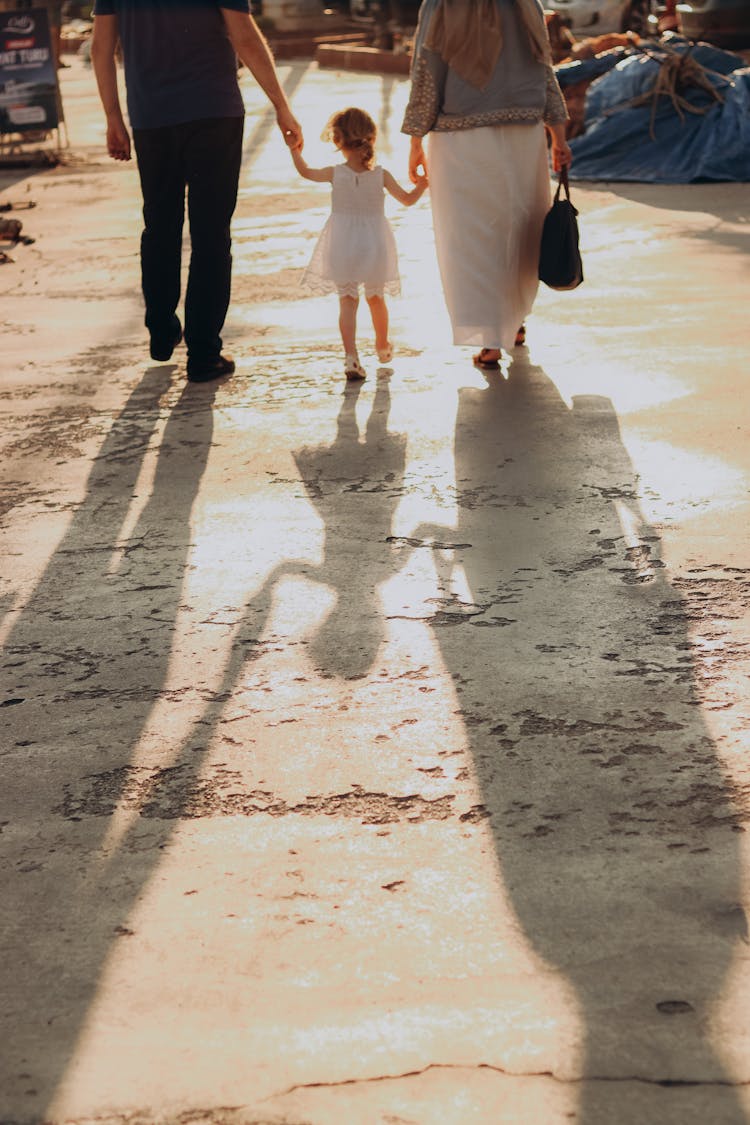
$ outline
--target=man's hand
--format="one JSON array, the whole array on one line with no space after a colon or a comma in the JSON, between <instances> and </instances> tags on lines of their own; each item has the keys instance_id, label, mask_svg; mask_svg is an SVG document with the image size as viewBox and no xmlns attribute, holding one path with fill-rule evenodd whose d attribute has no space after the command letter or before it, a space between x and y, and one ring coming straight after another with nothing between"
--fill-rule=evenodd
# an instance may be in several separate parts
<instances>
[{"instance_id":1,"label":"man's hand","mask_svg":"<svg viewBox=\"0 0 750 1125\"><path fill-rule=\"evenodd\" d=\"M288 106L283 106L277 110L277 123L286 144L292 149L296 149L301 152L303 145L303 137L301 127Z\"/></svg>"},{"instance_id":2,"label":"man's hand","mask_svg":"<svg viewBox=\"0 0 750 1125\"><path fill-rule=\"evenodd\" d=\"M106 115L107 131L107 147L109 155L116 160L126 161L131 159L131 146L130 137L124 122L119 100L115 54L119 36L117 16L112 15L96 15L94 19L94 25L91 46L91 57L101 101Z\"/></svg>"},{"instance_id":3,"label":"man's hand","mask_svg":"<svg viewBox=\"0 0 750 1125\"><path fill-rule=\"evenodd\" d=\"M129 161L131 157L131 143L129 134L121 115L114 115L107 118L107 147L109 155L114 159L120 161Z\"/></svg>"}]
</instances>

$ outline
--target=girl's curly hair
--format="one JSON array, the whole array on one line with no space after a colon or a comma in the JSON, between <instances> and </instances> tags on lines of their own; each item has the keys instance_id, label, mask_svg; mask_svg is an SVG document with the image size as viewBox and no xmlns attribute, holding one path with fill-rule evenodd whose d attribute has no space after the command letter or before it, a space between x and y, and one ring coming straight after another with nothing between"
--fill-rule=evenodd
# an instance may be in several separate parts
<instances>
[{"instance_id":1,"label":"girl's curly hair","mask_svg":"<svg viewBox=\"0 0 750 1125\"><path fill-rule=\"evenodd\" d=\"M377 135L377 127L371 116L364 110L354 107L350 107L333 115L328 122L322 134L322 139L331 142L339 149L356 149L360 151L365 168L372 169L375 155L375 142Z\"/></svg>"}]
</instances>

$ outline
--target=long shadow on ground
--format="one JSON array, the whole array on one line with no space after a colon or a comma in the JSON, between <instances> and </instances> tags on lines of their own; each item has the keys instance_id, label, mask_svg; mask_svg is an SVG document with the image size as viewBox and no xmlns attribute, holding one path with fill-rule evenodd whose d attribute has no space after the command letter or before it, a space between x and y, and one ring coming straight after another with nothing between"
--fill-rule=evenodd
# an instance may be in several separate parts
<instances>
[{"instance_id":1,"label":"long shadow on ground","mask_svg":"<svg viewBox=\"0 0 750 1125\"><path fill-rule=\"evenodd\" d=\"M148 821L110 849L104 847L113 811L131 778L131 762L165 685L190 548L190 515L212 443L212 390L187 386L168 417L161 437L152 491L129 535L125 530L139 475L164 411L162 403L173 368L149 369L114 422L92 468L84 498L3 647L5 717L4 779L1 817L4 859L0 881L3 921L0 985L5 1083L2 1112L25 1103L29 1118L41 1121L71 1061L113 943L128 934L127 918L159 862L177 820ZM83 817L70 797L71 786L96 773L102 807ZM50 835L50 815L56 818L58 829Z\"/></svg>"},{"instance_id":2,"label":"long shadow on ground","mask_svg":"<svg viewBox=\"0 0 750 1125\"><path fill-rule=\"evenodd\" d=\"M737 846L738 805L701 714L701 692L691 636L701 613L688 583L669 577L637 499L637 483L609 400L578 397L570 409L544 372L521 361L483 388L461 390L455 428L456 526L419 531L455 547L436 551L445 598L458 612L432 615L443 663L452 678L502 881L528 944L571 986L582 1026L579 1049L566 1043L570 1068L593 1081L581 1086L578 1125L635 1125L643 1120L612 1080L629 1079L666 1091L687 1084L711 1084L711 1125L743 1125L745 1119L715 1045L712 1023L743 928ZM204 700L200 718L169 760L171 770L149 771L137 801L141 814L102 864L111 816L124 792L135 785L131 762L165 685L190 548L189 518L212 440L211 393L187 389L170 415L160 444L153 491L122 551L119 542L145 454L159 422L165 374L150 371L123 411L95 463L84 501L9 637L4 656L11 749L4 757L2 901L6 948L0 962L0 988L5 999L0 1034L13 1079L4 1096L41 1120L70 1064L113 942L127 936L127 920L196 790L207 747L268 619L278 579L296 574L322 581L346 604L330 614L310 644L321 674L361 678L372 668L384 635L376 591L395 571L389 531L404 479L405 439L388 431L389 385L379 382L363 443L355 421L356 391L344 397L332 446L300 449L295 458L308 495L326 526L323 562L285 559L246 606L219 689ZM80 820L69 780L97 775ZM45 829L52 808L63 815L53 843ZM366 555L347 531L359 525L368 531ZM78 868L70 860L84 851L92 858ZM362 518L345 511L348 495Z\"/></svg>"},{"instance_id":3,"label":"long shadow on ground","mask_svg":"<svg viewBox=\"0 0 750 1125\"><path fill-rule=\"evenodd\" d=\"M633 470L609 399L579 396L569 408L544 372L521 361L482 389L461 390L455 430L455 469L458 515L457 542L472 545L458 555L476 611L462 626L436 630L444 660L462 693L462 713L495 843L498 868L528 943L573 986L581 1021L580 1071L587 1078L640 1080L666 1087L713 1082L712 1120L740 1125L745 1119L711 1039L710 1022L746 922L739 906L738 814L714 744L703 721L689 628L700 615L684 583L677 589L659 558L659 542L639 508ZM606 1081L585 1086L576 1120L583 1125L635 1125L633 1103L619 1096L616 1085Z\"/></svg>"}]
</instances>

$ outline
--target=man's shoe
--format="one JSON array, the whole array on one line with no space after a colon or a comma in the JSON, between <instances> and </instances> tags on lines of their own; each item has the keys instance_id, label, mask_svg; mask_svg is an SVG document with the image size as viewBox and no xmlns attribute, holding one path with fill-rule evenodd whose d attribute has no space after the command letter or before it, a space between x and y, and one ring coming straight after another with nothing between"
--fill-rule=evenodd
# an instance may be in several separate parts
<instances>
[{"instance_id":1,"label":"man's shoe","mask_svg":"<svg viewBox=\"0 0 750 1125\"><path fill-rule=\"evenodd\" d=\"M167 333L151 332L150 337L150 357L157 362L166 362L171 358L174 348L181 342L183 335L179 319L175 314L171 327Z\"/></svg>"},{"instance_id":2,"label":"man's shoe","mask_svg":"<svg viewBox=\"0 0 750 1125\"><path fill-rule=\"evenodd\" d=\"M230 356L220 355L211 359L197 361L188 360L187 371L187 377L188 381L196 383L206 382L230 375L235 371L235 363Z\"/></svg>"}]
</instances>

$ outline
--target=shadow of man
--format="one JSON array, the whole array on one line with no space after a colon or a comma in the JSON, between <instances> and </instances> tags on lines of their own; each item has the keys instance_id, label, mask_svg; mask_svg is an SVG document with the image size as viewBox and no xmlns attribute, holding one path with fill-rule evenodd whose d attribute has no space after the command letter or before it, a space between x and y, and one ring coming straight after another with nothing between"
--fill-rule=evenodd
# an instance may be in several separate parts
<instances>
[{"instance_id":1,"label":"shadow of man","mask_svg":"<svg viewBox=\"0 0 750 1125\"><path fill-rule=\"evenodd\" d=\"M560 1045L568 1077L598 1079L582 1085L576 1121L584 1125L635 1125L646 1119L682 1123L685 1103L642 1103L619 1095L610 1080L640 1079L655 1095L680 1084L711 1083L709 1120L737 1125L745 1120L716 1049L715 1008L745 924L739 901L740 874L732 797L711 736L702 720L684 604L656 554L658 540L639 508L633 471L610 400L594 396L575 398L571 410L542 370L515 363L507 380L497 375L485 389L462 389L454 435L458 518L455 569L462 566L472 606L461 627L435 629L443 658L462 693L462 716L492 832L500 874L529 944L573 988L580 1018L580 1042ZM457 574L440 576L449 594Z\"/></svg>"},{"instance_id":2,"label":"shadow of man","mask_svg":"<svg viewBox=\"0 0 750 1125\"><path fill-rule=\"evenodd\" d=\"M9 747L0 821L3 825L0 888L4 918L3 954L0 958L0 993L4 998L4 1113L42 1120L73 1057L113 942L127 931L127 917L157 865L176 821L152 821L110 848L105 846L115 809L136 772L131 764L165 686L191 546L190 516L211 447L213 390L187 386L168 417L160 443L151 492L129 534L127 526L144 460L158 429L173 368L149 369L115 421L93 465L83 499L37 585L15 621L3 649L9 694L17 703L5 711Z\"/></svg>"},{"instance_id":3,"label":"shadow of man","mask_svg":"<svg viewBox=\"0 0 750 1125\"><path fill-rule=\"evenodd\" d=\"M241 753L232 776L238 787L227 792L200 775L207 754L225 720L229 701L239 699L252 675L252 668L280 638L266 635L282 581L299 578L319 583L334 595L333 608L316 626L307 651L321 678L362 679L375 660L383 637L383 620L378 601L378 589L396 570L393 551L382 551L391 529L393 513L401 497L405 460L406 436L389 432L390 393L388 378L380 376L362 439L356 413L361 386L348 385L337 419L336 437L330 445L304 447L293 454L307 494L325 525L323 559L318 567L307 559L288 557L272 568L244 606L235 626L222 677L213 691L202 695L204 702L181 743L175 745L167 768L127 772L119 792L138 806L138 815L109 867L114 873L126 858L128 845L135 846L145 821L222 813L248 815L282 807L284 798L268 789L251 788L240 778L249 756ZM115 804L97 782L85 797L113 813ZM303 775L307 767L303 758L296 766L297 776Z\"/></svg>"}]
</instances>

